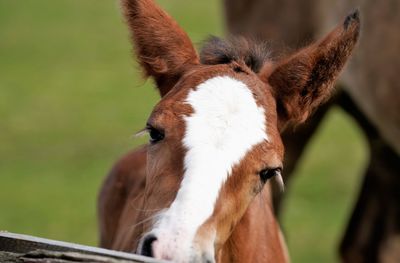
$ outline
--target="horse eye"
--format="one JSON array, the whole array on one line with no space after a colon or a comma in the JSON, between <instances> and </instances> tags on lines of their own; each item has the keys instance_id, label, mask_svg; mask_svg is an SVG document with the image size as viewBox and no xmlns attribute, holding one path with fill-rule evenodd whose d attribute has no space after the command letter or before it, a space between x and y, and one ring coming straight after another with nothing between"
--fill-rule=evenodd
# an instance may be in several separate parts
<instances>
[{"instance_id":1,"label":"horse eye","mask_svg":"<svg viewBox=\"0 0 400 263\"><path fill-rule=\"evenodd\" d=\"M150 126L146 128L149 132L150 138L150 143L154 144L164 139L164 135L165 136L163 132L153 127Z\"/></svg>"},{"instance_id":2,"label":"horse eye","mask_svg":"<svg viewBox=\"0 0 400 263\"><path fill-rule=\"evenodd\" d=\"M266 183L267 180L275 176L280 174L282 169L280 168L272 168L274 169L269 168L267 169L265 169L260 172L259 175L262 182L262 183Z\"/></svg>"}]
</instances>

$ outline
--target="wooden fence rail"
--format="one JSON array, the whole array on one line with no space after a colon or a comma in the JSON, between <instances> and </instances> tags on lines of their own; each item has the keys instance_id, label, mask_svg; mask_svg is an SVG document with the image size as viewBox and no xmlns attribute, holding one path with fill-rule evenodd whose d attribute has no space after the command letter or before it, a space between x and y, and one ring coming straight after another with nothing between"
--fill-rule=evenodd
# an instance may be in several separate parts
<instances>
[{"instance_id":1,"label":"wooden fence rail","mask_svg":"<svg viewBox=\"0 0 400 263\"><path fill-rule=\"evenodd\" d=\"M46 239L25 235L17 234L6 232L0 232L0 262L43 263L63 263L86 262L117 263L167 263L164 261L155 260L155 259L133 254L77 244Z\"/></svg>"}]
</instances>

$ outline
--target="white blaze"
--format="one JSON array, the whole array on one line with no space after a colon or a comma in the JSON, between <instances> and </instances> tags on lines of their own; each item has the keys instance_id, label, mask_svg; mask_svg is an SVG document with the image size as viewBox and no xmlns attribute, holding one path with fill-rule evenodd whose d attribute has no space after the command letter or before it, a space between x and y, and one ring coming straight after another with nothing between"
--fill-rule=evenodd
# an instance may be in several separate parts
<instances>
[{"instance_id":1,"label":"white blaze","mask_svg":"<svg viewBox=\"0 0 400 263\"><path fill-rule=\"evenodd\" d=\"M250 89L241 81L225 76L208 79L189 93L186 101L193 108L194 112L191 116L185 118L186 126L186 132L183 143L187 150L184 162L185 171L183 179L175 200L163 215L153 231L159 239L156 250L167 251L180 254L171 254L176 261L187 257L194 237L197 230L211 215L221 187L231 173L232 167L240 161L252 147L267 139L264 108L258 107Z\"/></svg>"}]
</instances>

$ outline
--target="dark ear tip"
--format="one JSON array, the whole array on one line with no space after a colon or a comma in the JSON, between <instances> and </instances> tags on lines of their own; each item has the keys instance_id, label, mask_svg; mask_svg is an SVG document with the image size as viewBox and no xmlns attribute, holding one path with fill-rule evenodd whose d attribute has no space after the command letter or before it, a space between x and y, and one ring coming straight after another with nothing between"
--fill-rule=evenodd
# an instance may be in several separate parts
<instances>
[{"instance_id":1,"label":"dark ear tip","mask_svg":"<svg viewBox=\"0 0 400 263\"><path fill-rule=\"evenodd\" d=\"M358 8L351 13L347 16L344 22L344 28L347 30L350 26L356 24L354 25L359 25L360 23L360 13Z\"/></svg>"}]
</instances>

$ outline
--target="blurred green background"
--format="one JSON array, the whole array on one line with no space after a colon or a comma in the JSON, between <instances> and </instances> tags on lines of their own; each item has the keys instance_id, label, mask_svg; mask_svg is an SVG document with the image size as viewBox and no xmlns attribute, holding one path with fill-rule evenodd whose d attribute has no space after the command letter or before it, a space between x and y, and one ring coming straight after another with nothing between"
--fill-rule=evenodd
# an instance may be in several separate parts
<instances>
[{"instance_id":1,"label":"blurred green background","mask_svg":"<svg viewBox=\"0 0 400 263\"><path fill-rule=\"evenodd\" d=\"M101 182L115 160L126 151L143 142L130 136L144 126L145 121L158 97L150 82L140 79L140 72L133 60L127 30L121 18L118 1L108 0L0 0L0 229L55 239L97 245L96 197ZM335 262L337 245L347 221L357 192L360 177L367 158L365 151L366 146L360 132L351 119L338 110L332 110L323 124L304 157L291 186L283 219L283 227L287 235L289 248L293 262ZM209 34L223 35L222 10L218 1L158 0L161 5L176 18L197 45Z\"/></svg>"}]
</instances>

